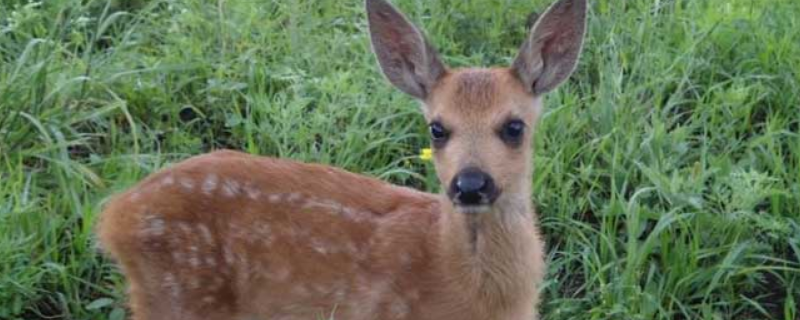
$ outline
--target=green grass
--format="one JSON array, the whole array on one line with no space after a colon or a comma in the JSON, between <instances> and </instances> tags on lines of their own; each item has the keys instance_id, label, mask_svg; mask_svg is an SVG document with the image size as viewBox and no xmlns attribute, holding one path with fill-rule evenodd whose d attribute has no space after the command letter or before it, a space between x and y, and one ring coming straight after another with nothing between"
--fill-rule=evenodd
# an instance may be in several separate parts
<instances>
[{"instance_id":1,"label":"green grass","mask_svg":"<svg viewBox=\"0 0 800 320\"><path fill-rule=\"evenodd\" d=\"M414 158L427 143L424 124L413 101L383 81L369 48L362 0L238 1L167 0L133 1L52 0L30 4L23 0L1 0L0 13L0 319L120 319L124 314L124 285L115 267L97 253L92 230L102 201L159 168L189 156L222 147L328 164L426 190L437 190L431 166ZM547 110L536 133L534 195L548 244L549 269L542 308L544 319L799 319L800 291L800 32L800 2L793 0L593 0L585 50L575 76L546 100ZM489 0L443 1L395 0L413 20L421 24L452 66L509 64L526 32L525 21L529 12L543 9L549 0Z\"/></svg>"}]
</instances>

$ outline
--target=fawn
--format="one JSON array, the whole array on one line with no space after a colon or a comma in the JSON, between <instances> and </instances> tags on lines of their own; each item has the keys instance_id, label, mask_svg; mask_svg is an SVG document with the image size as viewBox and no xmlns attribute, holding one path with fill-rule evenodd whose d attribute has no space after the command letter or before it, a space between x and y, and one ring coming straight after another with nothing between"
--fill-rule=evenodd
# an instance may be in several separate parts
<instances>
[{"instance_id":1,"label":"fawn","mask_svg":"<svg viewBox=\"0 0 800 320\"><path fill-rule=\"evenodd\" d=\"M197 156L154 174L108 203L102 213L98 231L101 244L120 265L130 285L130 301L134 319L251 319L440 320L537 319L538 290L545 270L544 248L531 202L532 149L531 136L541 110L543 94L554 89L573 72L581 50L586 22L586 0L559 0L541 15L510 68L447 69L422 33L386 0L365 0L373 49L384 75L395 87L419 100L429 126L437 175L443 187L441 194L428 194L330 167L223 151Z\"/></svg>"}]
</instances>

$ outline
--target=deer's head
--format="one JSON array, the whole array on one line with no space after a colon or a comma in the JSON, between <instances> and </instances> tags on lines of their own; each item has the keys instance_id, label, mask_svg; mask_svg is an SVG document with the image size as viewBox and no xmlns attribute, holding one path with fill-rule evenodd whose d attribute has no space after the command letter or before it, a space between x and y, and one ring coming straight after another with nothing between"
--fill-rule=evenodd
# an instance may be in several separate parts
<instances>
[{"instance_id":1,"label":"deer's head","mask_svg":"<svg viewBox=\"0 0 800 320\"><path fill-rule=\"evenodd\" d=\"M367 0L366 5L373 48L384 74L394 86L420 101L429 127L437 174L447 195L457 210L464 212L477 212L490 211L497 203L529 197L531 166L531 139L542 105L541 96L552 90L569 77L575 67L581 50L586 23L586 0L561 0L552 5L539 19L530 32L512 65L504 68L478 68L448 69L423 34L386 0Z\"/></svg>"}]
</instances>

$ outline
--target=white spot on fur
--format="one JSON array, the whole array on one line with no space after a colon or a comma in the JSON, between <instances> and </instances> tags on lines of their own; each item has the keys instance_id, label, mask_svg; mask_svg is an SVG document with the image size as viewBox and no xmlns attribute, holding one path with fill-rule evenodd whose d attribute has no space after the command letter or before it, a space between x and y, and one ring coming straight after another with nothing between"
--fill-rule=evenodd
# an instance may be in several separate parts
<instances>
[{"instance_id":1,"label":"white spot on fur","mask_svg":"<svg viewBox=\"0 0 800 320\"><path fill-rule=\"evenodd\" d=\"M167 187L165 186L170 186L174 184L175 182L175 181L174 177L170 174L171 175L168 175L164 178L161 181L161 185Z\"/></svg>"},{"instance_id":2,"label":"white spot on fur","mask_svg":"<svg viewBox=\"0 0 800 320\"><path fill-rule=\"evenodd\" d=\"M233 197L239 194L241 187L239 183L240 182L234 181L236 180L227 179L224 183L222 187L223 191L223 194L227 197Z\"/></svg>"},{"instance_id":3,"label":"white spot on fur","mask_svg":"<svg viewBox=\"0 0 800 320\"><path fill-rule=\"evenodd\" d=\"M234 263L235 259L234 255L229 248L230 247L225 246L224 248L223 246L223 258L226 264L231 265Z\"/></svg>"},{"instance_id":4,"label":"white spot on fur","mask_svg":"<svg viewBox=\"0 0 800 320\"><path fill-rule=\"evenodd\" d=\"M308 199L303 204L302 209L322 209L329 213L339 213L345 218L360 223L369 220L372 216L371 212L364 210L359 210L331 199L322 199L313 197ZM299 199L296 195L293 199Z\"/></svg>"},{"instance_id":5,"label":"white spot on fur","mask_svg":"<svg viewBox=\"0 0 800 320\"><path fill-rule=\"evenodd\" d=\"M302 209L310 209L314 208L325 209L329 211L335 211L339 210L342 206L342 204L332 200L313 198L309 198L303 205Z\"/></svg>"},{"instance_id":6,"label":"white spot on fur","mask_svg":"<svg viewBox=\"0 0 800 320\"><path fill-rule=\"evenodd\" d=\"M268 198L269 202L272 203L276 203L281 201L281 195L279 194L270 194Z\"/></svg>"},{"instance_id":7,"label":"white spot on fur","mask_svg":"<svg viewBox=\"0 0 800 320\"><path fill-rule=\"evenodd\" d=\"M162 236L166 233L165 222L163 219L154 215L149 215L144 218L144 225L141 231L142 234L148 236Z\"/></svg>"},{"instance_id":8,"label":"white spot on fur","mask_svg":"<svg viewBox=\"0 0 800 320\"><path fill-rule=\"evenodd\" d=\"M287 199L288 202L294 202L299 200L302 199L302 195L299 193L293 192L295 193L292 193L288 194Z\"/></svg>"},{"instance_id":9,"label":"white spot on fur","mask_svg":"<svg viewBox=\"0 0 800 320\"><path fill-rule=\"evenodd\" d=\"M235 287L239 290L246 290L246 288L250 288L252 286L251 279L253 271L246 253L240 254L235 254L236 259L235 264L231 267L236 270L237 274L235 278Z\"/></svg>"},{"instance_id":10,"label":"white spot on fur","mask_svg":"<svg viewBox=\"0 0 800 320\"><path fill-rule=\"evenodd\" d=\"M213 238L209 229L206 225L202 224L198 224L198 228L202 237L206 243L211 247L214 243Z\"/></svg>"},{"instance_id":11,"label":"white spot on fur","mask_svg":"<svg viewBox=\"0 0 800 320\"><path fill-rule=\"evenodd\" d=\"M217 175L212 173L208 175L204 181L202 186L202 190L205 194L209 195L216 190L218 182L218 178Z\"/></svg>"},{"instance_id":12,"label":"white spot on fur","mask_svg":"<svg viewBox=\"0 0 800 320\"><path fill-rule=\"evenodd\" d=\"M166 273L162 282L162 285L164 288L169 290L170 294L173 298L179 298L181 294L180 295L181 291L179 286L174 275L171 273Z\"/></svg>"},{"instance_id":13,"label":"white spot on fur","mask_svg":"<svg viewBox=\"0 0 800 320\"><path fill-rule=\"evenodd\" d=\"M321 240L317 238L312 238L309 242L313 250L321 254L326 255L335 251L333 247Z\"/></svg>"},{"instance_id":14,"label":"white spot on fur","mask_svg":"<svg viewBox=\"0 0 800 320\"><path fill-rule=\"evenodd\" d=\"M216 298L212 296L206 296L202 298L202 302L205 303L214 303L216 300Z\"/></svg>"},{"instance_id":15,"label":"white spot on fur","mask_svg":"<svg viewBox=\"0 0 800 320\"><path fill-rule=\"evenodd\" d=\"M361 222L365 220L366 216L361 212L353 208L349 207L343 207L341 210L344 217L347 219L357 222Z\"/></svg>"},{"instance_id":16,"label":"white spot on fur","mask_svg":"<svg viewBox=\"0 0 800 320\"><path fill-rule=\"evenodd\" d=\"M301 296L305 296L308 295L309 291L308 290L305 286L301 285L298 285L293 288L292 288L291 292L295 295Z\"/></svg>"},{"instance_id":17,"label":"white spot on fur","mask_svg":"<svg viewBox=\"0 0 800 320\"><path fill-rule=\"evenodd\" d=\"M273 241L273 235L270 226L265 224L260 224L254 227L253 237L251 242L255 242L255 240L259 240L266 246L270 245Z\"/></svg>"},{"instance_id":18,"label":"white spot on fur","mask_svg":"<svg viewBox=\"0 0 800 320\"><path fill-rule=\"evenodd\" d=\"M192 234L192 232L191 228L187 223L183 222L178 222L178 227L182 232L188 236Z\"/></svg>"},{"instance_id":19,"label":"white spot on fur","mask_svg":"<svg viewBox=\"0 0 800 320\"><path fill-rule=\"evenodd\" d=\"M188 178L181 178L180 181L181 186L188 191L194 190L193 189L195 185L194 181Z\"/></svg>"},{"instance_id":20,"label":"white spot on fur","mask_svg":"<svg viewBox=\"0 0 800 320\"><path fill-rule=\"evenodd\" d=\"M198 247L193 245L189 247L190 252L190 256L188 260L190 266L196 268L200 266L200 262L199 251Z\"/></svg>"},{"instance_id":21,"label":"white spot on fur","mask_svg":"<svg viewBox=\"0 0 800 320\"><path fill-rule=\"evenodd\" d=\"M196 268L200 266L200 261L199 257L195 256L193 256L189 258L189 263L192 267Z\"/></svg>"},{"instance_id":22,"label":"white spot on fur","mask_svg":"<svg viewBox=\"0 0 800 320\"><path fill-rule=\"evenodd\" d=\"M215 267L217 264L216 260L214 257L210 256L206 256L205 259L206 264L210 267Z\"/></svg>"},{"instance_id":23,"label":"white spot on fur","mask_svg":"<svg viewBox=\"0 0 800 320\"><path fill-rule=\"evenodd\" d=\"M269 245L272 241L270 226L265 224L260 224L253 226L245 226L235 223L231 223L229 231L230 237L234 239L239 239L251 244L254 244L258 242L262 242L266 245Z\"/></svg>"},{"instance_id":24,"label":"white spot on fur","mask_svg":"<svg viewBox=\"0 0 800 320\"><path fill-rule=\"evenodd\" d=\"M325 255L329 253L328 247L327 249L326 247L319 245L314 245L313 247L315 251L321 254Z\"/></svg>"},{"instance_id":25,"label":"white spot on fur","mask_svg":"<svg viewBox=\"0 0 800 320\"><path fill-rule=\"evenodd\" d=\"M255 187L251 185L244 186L244 190L248 197L253 200L257 200L260 196L261 195L261 191Z\"/></svg>"}]
</instances>

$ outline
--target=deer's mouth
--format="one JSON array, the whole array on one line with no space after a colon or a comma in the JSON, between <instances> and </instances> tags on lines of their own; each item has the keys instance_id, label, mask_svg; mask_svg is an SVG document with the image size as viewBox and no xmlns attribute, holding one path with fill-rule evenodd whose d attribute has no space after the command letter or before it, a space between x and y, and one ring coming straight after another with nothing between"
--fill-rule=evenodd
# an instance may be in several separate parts
<instances>
[{"instance_id":1,"label":"deer's mouth","mask_svg":"<svg viewBox=\"0 0 800 320\"><path fill-rule=\"evenodd\" d=\"M457 211L466 214L481 214L486 213L491 211L492 206L487 204L479 205L461 205L454 203L454 205Z\"/></svg>"}]
</instances>

